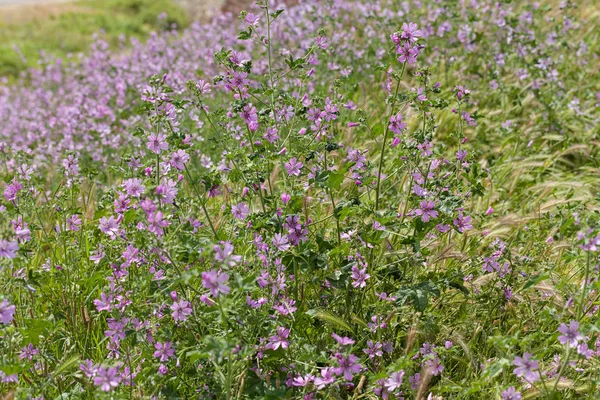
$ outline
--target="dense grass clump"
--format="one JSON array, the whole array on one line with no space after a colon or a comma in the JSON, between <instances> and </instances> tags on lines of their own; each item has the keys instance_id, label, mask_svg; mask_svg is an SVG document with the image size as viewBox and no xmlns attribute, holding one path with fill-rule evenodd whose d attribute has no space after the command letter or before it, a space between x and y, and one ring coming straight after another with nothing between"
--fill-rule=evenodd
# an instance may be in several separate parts
<instances>
[{"instance_id":1,"label":"dense grass clump","mask_svg":"<svg viewBox=\"0 0 600 400\"><path fill-rule=\"evenodd\" d=\"M287 8L263 1L237 18L226 14L208 24L151 35L146 45L133 40L130 52L112 53L107 42L97 41L80 63L58 62L30 72L15 85L0 87L0 143L3 186L0 245L0 392L22 399L170 398L269 399L457 399L596 398L600 395L599 276L598 151L598 9L591 3L468 2L337 0L303 2Z\"/></svg>"}]
</instances>

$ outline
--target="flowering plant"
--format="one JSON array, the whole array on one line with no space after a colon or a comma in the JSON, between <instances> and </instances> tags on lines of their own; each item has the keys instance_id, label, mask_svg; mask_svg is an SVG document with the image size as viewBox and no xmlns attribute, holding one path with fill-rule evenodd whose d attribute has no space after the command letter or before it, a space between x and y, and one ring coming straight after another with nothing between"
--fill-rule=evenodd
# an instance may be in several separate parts
<instances>
[{"instance_id":1,"label":"flowering plant","mask_svg":"<svg viewBox=\"0 0 600 400\"><path fill-rule=\"evenodd\" d=\"M598 94L582 83L591 77L598 37L571 2L561 5L559 18L547 7L526 4L365 1L309 1L284 9L263 0L236 20L230 14L184 31L151 36L145 45L134 42L130 54L113 55L101 40L76 64L50 63L13 86L0 87L1 154L4 162L0 250L0 389L20 398L475 398L598 395L597 385L585 385L583 379L598 379L595 358L600 354L596 319L598 222L594 175L596 147L586 147L597 119ZM581 183L569 179L575 170Z\"/></svg>"}]
</instances>

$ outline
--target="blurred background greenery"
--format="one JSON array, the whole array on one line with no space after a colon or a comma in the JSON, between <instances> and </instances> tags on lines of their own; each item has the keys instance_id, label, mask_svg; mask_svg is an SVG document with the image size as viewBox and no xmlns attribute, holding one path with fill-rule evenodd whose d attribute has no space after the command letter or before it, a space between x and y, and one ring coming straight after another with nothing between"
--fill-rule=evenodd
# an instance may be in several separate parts
<instances>
[{"instance_id":1,"label":"blurred background greenery","mask_svg":"<svg viewBox=\"0 0 600 400\"><path fill-rule=\"evenodd\" d=\"M94 34L98 33L113 46L118 42L120 36L143 38L153 31L163 30L175 26L181 28L187 26L190 20L189 13L173 0L80 0L17 5L0 5L0 77L6 76L11 80L18 76L21 71L38 64L41 52L64 59L68 55L86 51L94 38Z\"/></svg>"}]
</instances>

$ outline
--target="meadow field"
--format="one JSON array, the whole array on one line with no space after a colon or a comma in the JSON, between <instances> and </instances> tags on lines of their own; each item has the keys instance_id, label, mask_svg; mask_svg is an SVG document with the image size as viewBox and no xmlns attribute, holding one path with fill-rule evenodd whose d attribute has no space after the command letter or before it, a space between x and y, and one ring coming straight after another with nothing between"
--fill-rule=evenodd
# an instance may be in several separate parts
<instances>
[{"instance_id":1,"label":"meadow field","mask_svg":"<svg viewBox=\"0 0 600 400\"><path fill-rule=\"evenodd\" d=\"M109 0L88 16L89 24L68 23L60 29L86 32L72 52L54 39L51 27L37 39L22 36L32 51L18 61L1 42L0 60L17 60L2 71L0 101L0 399L428 399L599 399L600 391L600 5L593 0L566 1L306 0L287 3L260 0L239 14L225 12L206 22L194 22L162 0L153 4L143 20L138 12L117 18ZM113 28L94 35L88 31L110 24ZM42 60L36 53L50 42ZM144 7L146 0L126 0Z\"/></svg>"}]
</instances>

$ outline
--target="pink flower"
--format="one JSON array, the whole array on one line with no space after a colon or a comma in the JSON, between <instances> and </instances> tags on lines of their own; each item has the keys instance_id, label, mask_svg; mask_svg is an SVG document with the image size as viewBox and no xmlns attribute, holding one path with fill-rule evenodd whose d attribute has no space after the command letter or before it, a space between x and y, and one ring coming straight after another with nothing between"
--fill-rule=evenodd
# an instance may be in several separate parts
<instances>
[{"instance_id":1,"label":"pink flower","mask_svg":"<svg viewBox=\"0 0 600 400\"><path fill-rule=\"evenodd\" d=\"M122 219L122 216L119 216L116 220L113 215L108 218L104 217L103 216L100 220L99 228L101 232L105 233L107 235L113 240L118 234L120 229L119 225Z\"/></svg>"},{"instance_id":2,"label":"pink flower","mask_svg":"<svg viewBox=\"0 0 600 400\"><path fill-rule=\"evenodd\" d=\"M8 324L13 320L15 312L16 312L16 308L15 306L10 304L5 298L0 304L0 322L3 324Z\"/></svg>"},{"instance_id":3,"label":"pink flower","mask_svg":"<svg viewBox=\"0 0 600 400\"><path fill-rule=\"evenodd\" d=\"M351 354L347 356L338 355L338 367L334 368L335 375L343 375L347 381L352 381L353 375L358 373L362 370L362 366L357 363L358 359L355 355Z\"/></svg>"},{"instance_id":4,"label":"pink flower","mask_svg":"<svg viewBox=\"0 0 600 400\"><path fill-rule=\"evenodd\" d=\"M269 338L269 342L266 347L273 350L277 350L280 347L284 349L288 348L289 344L287 340L290 334L290 330L284 327L278 326L276 330L277 330L277 334Z\"/></svg>"},{"instance_id":5,"label":"pink flower","mask_svg":"<svg viewBox=\"0 0 600 400\"><path fill-rule=\"evenodd\" d=\"M401 387L405 373L402 369L401 371L397 372L393 372L387 380L385 381L385 385L386 389L392 392Z\"/></svg>"},{"instance_id":6,"label":"pink flower","mask_svg":"<svg viewBox=\"0 0 600 400\"><path fill-rule=\"evenodd\" d=\"M173 153L172 152L171 161L171 165L181 171L184 170L185 166L190 157L184 150L180 149Z\"/></svg>"},{"instance_id":7,"label":"pink flower","mask_svg":"<svg viewBox=\"0 0 600 400\"><path fill-rule=\"evenodd\" d=\"M155 358L159 358L161 362L169 361L167 360L172 357L173 357L174 353L174 350L172 346L172 342L167 342L163 343L157 342L154 346L156 350L153 354L154 359Z\"/></svg>"},{"instance_id":8,"label":"pink flower","mask_svg":"<svg viewBox=\"0 0 600 400\"><path fill-rule=\"evenodd\" d=\"M108 392L117 387L122 379L118 375L118 370L114 367L100 367L96 373L93 381L95 386L99 386L102 391Z\"/></svg>"},{"instance_id":9,"label":"pink flower","mask_svg":"<svg viewBox=\"0 0 600 400\"><path fill-rule=\"evenodd\" d=\"M207 271L202 273L202 283L205 288L211 291L212 297L218 297L219 293L228 294L230 291L230 287L224 284L229 280L229 275L215 270Z\"/></svg>"},{"instance_id":10,"label":"pink flower","mask_svg":"<svg viewBox=\"0 0 600 400\"><path fill-rule=\"evenodd\" d=\"M17 242L10 242L6 240L2 239L1 241L0 239L0 257L14 259L19 248L19 246Z\"/></svg>"},{"instance_id":11,"label":"pink flower","mask_svg":"<svg viewBox=\"0 0 600 400\"><path fill-rule=\"evenodd\" d=\"M298 176L300 175L300 171L303 166L303 164L294 157L290 159L286 164L285 162L285 167L289 175L293 175Z\"/></svg>"},{"instance_id":12,"label":"pink flower","mask_svg":"<svg viewBox=\"0 0 600 400\"><path fill-rule=\"evenodd\" d=\"M181 300L181 301L173 303L170 307L172 312L172 316L175 321L182 321L182 322L187 320L188 316L192 314L192 310L191 303L185 300Z\"/></svg>"},{"instance_id":13,"label":"pink flower","mask_svg":"<svg viewBox=\"0 0 600 400\"><path fill-rule=\"evenodd\" d=\"M232 213L234 217L234 218L243 220L247 218L250 213L250 209L246 203L243 202L236 205L232 206Z\"/></svg>"},{"instance_id":14,"label":"pink flower","mask_svg":"<svg viewBox=\"0 0 600 400\"><path fill-rule=\"evenodd\" d=\"M335 382L335 378L333 368L328 367L321 369L321 377L317 377L314 379L314 383L317 388L319 390L330 384Z\"/></svg>"},{"instance_id":15,"label":"pink flower","mask_svg":"<svg viewBox=\"0 0 600 400\"><path fill-rule=\"evenodd\" d=\"M167 150L169 146L166 140L166 135L159 133L158 135L153 133L148 136L147 148L156 154L160 154L163 150Z\"/></svg>"}]
</instances>

